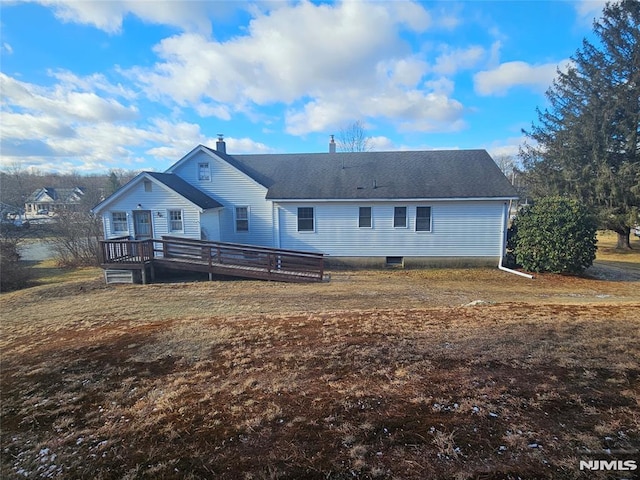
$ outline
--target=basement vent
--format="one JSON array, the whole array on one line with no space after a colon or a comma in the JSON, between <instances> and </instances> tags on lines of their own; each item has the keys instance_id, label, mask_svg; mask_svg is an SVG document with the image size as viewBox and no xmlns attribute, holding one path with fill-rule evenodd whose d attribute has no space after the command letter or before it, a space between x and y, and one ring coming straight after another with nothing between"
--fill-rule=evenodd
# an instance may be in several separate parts
<instances>
[{"instance_id":1,"label":"basement vent","mask_svg":"<svg viewBox=\"0 0 640 480\"><path fill-rule=\"evenodd\" d=\"M394 256L390 257L386 257L386 266L389 267L398 267L403 268L404 266L404 261L403 257L399 257Z\"/></svg>"},{"instance_id":2,"label":"basement vent","mask_svg":"<svg viewBox=\"0 0 640 480\"><path fill-rule=\"evenodd\" d=\"M135 282L134 276L134 272L131 270L120 270L108 269L104 271L106 284L125 283L129 283L131 284Z\"/></svg>"}]
</instances>

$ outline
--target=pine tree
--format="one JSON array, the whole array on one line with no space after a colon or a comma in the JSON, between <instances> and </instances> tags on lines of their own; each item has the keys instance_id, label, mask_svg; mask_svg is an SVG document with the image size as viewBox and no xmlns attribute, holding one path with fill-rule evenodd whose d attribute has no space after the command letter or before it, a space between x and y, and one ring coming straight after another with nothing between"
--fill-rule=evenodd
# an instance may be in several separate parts
<instances>
[{"instance_id":1,"label":"pine tree","mask_svg":"<svg viewBox=\"0 0 640 480\"><path fill-rule=\"evenodd\" d=\"M522 132L534 141L523 146L520 153L528 175L529 187L535 196L564 195L577 199L595 211L601 228L612 230L618 234L618 248L630 248L629 238L632 225L637 221L640 204L640 2L636 0L622 0L616 3L608 3L604 9L602 18L593 22L597 44L584 40L582 46L572 57L572 62L565 73L560 71L546 94L549 104L547 110L537 110L538 122L530 130Z\"/></svg>"},{"instance_id":2,"label":"pine tree","mask_svg":"<svg viewBox=\"0 0 640 480\"><path fill-rule=\"evenodd\" d=\"M114 193L116 191L121 187L120 178L119 180L118 176L115 171L112 170L109 175L107 188L107 192L109 195Z\"/></svg>"}]
</instances>

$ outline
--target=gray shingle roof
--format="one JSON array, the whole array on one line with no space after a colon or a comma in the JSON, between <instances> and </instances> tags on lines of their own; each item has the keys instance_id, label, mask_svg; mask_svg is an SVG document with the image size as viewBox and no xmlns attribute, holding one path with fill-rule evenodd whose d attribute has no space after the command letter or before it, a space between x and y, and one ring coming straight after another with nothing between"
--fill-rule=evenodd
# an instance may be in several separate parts
<instances>
[{"instance_id":1,"label":"gray shingle roof","mask_svg":"<svg viewBox=\"0 0 640 480\"><path fill-rule=\"evenodd\" d=\"M176 175L172 174L153 172L144 172L148 175L154 178L199 207L203 209L207 209L221 207L221 204L203 192Z\"/></svg>"},{"instance_id":2,"label":"gray shingle roof","mask_svg":"<svg viewBox=\"0 0 640 480\"><path fill-rule=\"evenodd\" d=\"M516 191L485 150L448 150L444 151L422 151L292 154L228 155L213 151L234 166L268 188L267 199L412 199L483 198L517 198Z\"/></svg>"},{"instance_id":3,"label":"gray shingle roof","mask_svg":"<svg viewBox=\"0 0 640 480\"><path fill-rule=\"evenodd\" d=\"M77 198L85 193L81 187L69 188L63 188L43 187L34 191L25 201L28 203L37 201L38 197L41 193L45 193L55 201L63 203L77 203Z\"/></svg>"}]
</instances>

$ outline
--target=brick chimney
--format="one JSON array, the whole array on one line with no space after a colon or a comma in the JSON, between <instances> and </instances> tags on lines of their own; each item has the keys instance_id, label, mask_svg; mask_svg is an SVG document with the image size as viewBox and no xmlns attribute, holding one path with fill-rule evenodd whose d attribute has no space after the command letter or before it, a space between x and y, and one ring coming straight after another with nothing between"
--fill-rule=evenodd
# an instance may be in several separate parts
<instances>
[{"instance_id":1,"label":"brick chimney","mask_svg":"<svg viewBox=\"0 0 640 480\"><path fill-rule=\"evenodd\" d=\"M224 135L222 134L218 134L218 139L216 143L216 151L227 154L226 153L226 145L224 141Z\"/></svg>"},{"instance_id":2,"label":"brick chimney","mask_svg":"<svg viewBox=\"0 0 640 480\"><path fill-rule=\"evenodd\" d=\"M336 144L334 140L334 135L330 135L329 152L330 153L336 153Z\"/></svg>"}]
</instances>

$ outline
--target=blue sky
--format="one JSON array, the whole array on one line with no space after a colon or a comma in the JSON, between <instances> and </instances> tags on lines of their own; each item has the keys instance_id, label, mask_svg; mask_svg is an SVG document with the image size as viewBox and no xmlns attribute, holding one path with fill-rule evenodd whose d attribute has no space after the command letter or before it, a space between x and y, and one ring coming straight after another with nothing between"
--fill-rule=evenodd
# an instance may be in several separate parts
<instances>
[{"instance_id":1,"label":"blue sky","mask_svg":"<svg viewBox=\"0 0 640 480\"><path fill-rule=\"evenodd\" d=\"M592 39L592 20L601 14L604 1L455 1L423 2L395 1L293 2L277 1L255 2L152 1L130 0L96 1L44 0L0 3L1 169L20 168L59 172L104 173L112 168L163 171L199 144L214 146L217 134L224 133L229 153L327 152L329 137L357 120L364 125L373 150L401 150L485 148L495 157L516 154L523 139L521 131L536 119L535 108L545 106L544 92L553 80L557 68L564 68L585 37Z\"/></svg>"}]
</instances>

